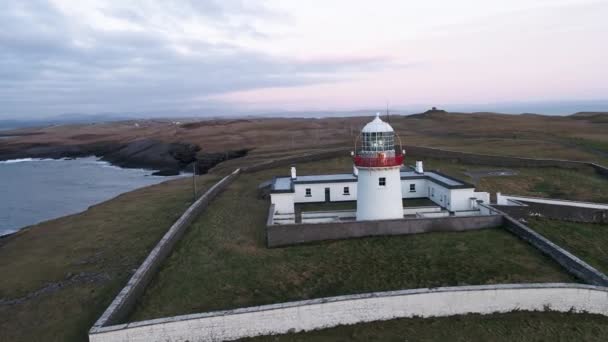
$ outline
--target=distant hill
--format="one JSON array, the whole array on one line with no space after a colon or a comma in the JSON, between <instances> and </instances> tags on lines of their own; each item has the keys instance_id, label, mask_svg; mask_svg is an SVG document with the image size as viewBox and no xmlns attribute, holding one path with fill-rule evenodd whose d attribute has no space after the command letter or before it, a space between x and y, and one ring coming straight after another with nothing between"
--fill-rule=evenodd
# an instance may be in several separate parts
<instances>
[{"instance_id":1,"label":"distant hill","mask_svg":"<svg viewBox=\"0 0 608 342\"><path fill-rule=\"evenodd\" d=\"M407 116L408 118L421 119L429 119L438 118L449 115L447 111L439 109L435 107L432 108L422 113L416 114L412 114Z\"/></svg>"},{"instance_id":2,"label":"distant hill","mask_svg":"<svg viewBox=\"0 0 608 342\"><path fill-rule=\"evenodd\" d=\"M608 123L608 112L578 112L572 115L568 116L574 119L590 121L596 123Z\"/></svg>"}]
</instances>

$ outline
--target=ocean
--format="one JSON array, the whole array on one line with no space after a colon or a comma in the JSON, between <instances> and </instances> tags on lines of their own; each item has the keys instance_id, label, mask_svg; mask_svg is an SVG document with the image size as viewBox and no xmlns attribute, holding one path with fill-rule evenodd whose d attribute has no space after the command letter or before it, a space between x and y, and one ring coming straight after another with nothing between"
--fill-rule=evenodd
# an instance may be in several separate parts
<instances>
[{"instance_id":1,"label":"ocean","mask_svg":"<svg viewBox=\"0 0 608 342\"><path fill-rule=\"evenodd\" d=\"M84 211L90 206L110 199L120 194L139 188L176 178L181 176L170 177L152 176L153 171L137 169L127 169L114 166L93 157L73 159L24 159L0 161L0 236L12 233L24 227L51 219Z\"/></svg>"}]
</instances>

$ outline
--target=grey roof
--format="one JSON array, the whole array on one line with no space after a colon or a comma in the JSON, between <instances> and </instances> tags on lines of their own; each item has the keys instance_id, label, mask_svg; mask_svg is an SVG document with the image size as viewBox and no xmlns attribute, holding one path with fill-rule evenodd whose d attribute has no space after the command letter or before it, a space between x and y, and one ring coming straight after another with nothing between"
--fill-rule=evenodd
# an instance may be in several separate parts
<instances>
[{"instance_id":1,"label":"grey roof","mask_svg":"<svg viewBox=\"0 0 608 342\"><path fill-rule=\"evenodd\" d=\"M307 183L330 182L357 182L357 177L352 174L328 174L326 175L318 175L298 176L295 180L295 184L302 183Z\"/></svg>"},{"instance_id":2,"label":"grey roof","mask_svg":"<svg viewBox=\"0 0 608 342\"><path fill-rule=\"evenodd\" d=\"M290 177L277 177L273 179L271 191L276 193L277 192L293 192L293 186L292 181Z\"/></svg>"},{"instance_id":3,"label":"grey roof","mask_svg":"<svg viewBox=\"0 0 608 342\"><path fill-rule=\"evenodd\" d=\"M435 172L431 171L432 172L426 172L425 175L426 175L445 184L449 185L454 186L464 185L466 183L457 180L453 178L449 178Z\"/></svg>"}]
</instances>

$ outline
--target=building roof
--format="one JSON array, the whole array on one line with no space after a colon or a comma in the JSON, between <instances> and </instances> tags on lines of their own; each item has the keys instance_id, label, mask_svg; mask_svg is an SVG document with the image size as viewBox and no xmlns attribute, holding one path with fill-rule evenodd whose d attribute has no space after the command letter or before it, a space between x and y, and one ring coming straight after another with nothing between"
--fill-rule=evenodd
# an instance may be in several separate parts
<instances>
[{"instance_id":1,"label":"building roof","mask_svg":"<svg viewBox=\"0 0 608 342\"><path fill-rule=\"evenodd\" d=\"M370 122L365 125L362 130L362 133L383 132L394 132L393 128L387 123L382 120L379 113L377 113L375 118Z\"/></svg>"},{"instance_id":2,"label":"building roof","mask_svg":"<svg viewBox=\"0 0 608 342\"><path fill-rule=\"evenodd\" d=\"M301 184L335 183L350 182L356 182L358 177L350 173L348 174L337 174L315 175L299 176L294 180L290 177L275 177L273 180L271 189L271 193L294 192L294 184ZM474 185L460 180L436 171L426 171L421 174L411 170L406 171L401 171L401 180L414 179L424 179L429 180L448 189L467 189L474 188Z\"/></svg>"}]
</instances>

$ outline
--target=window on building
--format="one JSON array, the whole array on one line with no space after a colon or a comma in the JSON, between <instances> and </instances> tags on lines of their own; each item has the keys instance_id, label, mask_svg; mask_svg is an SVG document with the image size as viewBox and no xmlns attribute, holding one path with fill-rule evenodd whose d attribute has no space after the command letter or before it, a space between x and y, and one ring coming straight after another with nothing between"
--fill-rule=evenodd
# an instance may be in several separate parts
<instances>
[{"instance_id":1,"label":"window on building","mask_svg":"<svg viewBox=\"0 0 608 342\"><path fill-rule=\"evenodd\" d=\"M349 187L344 187L343 191L343 195L348 195L350 194L349 189Z\"/></svg>"},{"instance_id":2,"label":"window on building","mask_svg":"<svg viewBox=\"0 0 608 342\"><path fill-rule=\"evenodd\" d=\"M311 192L311 188L306 188L305 191L305 195L306 197L310 197L312 196Z\"/></svg>"},{"instance_id":3,"label":"window on building","mask_svg":"<svg viewBox=\"0 0 608 342\"><path fill-rule=\"evenodd\" d=\"M379 186L386 186L386 178L384 177L380 177L379 180Z\"/></svg>"},{"instance_id":4,"label":"window on building","mask_svg":"<svg viewBox=\"0 0 608 342\"><path fill-rule=\"evenodd\" d=\"M412 192L416 192L416 188L415 184L410 184L409 187L409 191Z\"/></svg>"}]
</instances>

